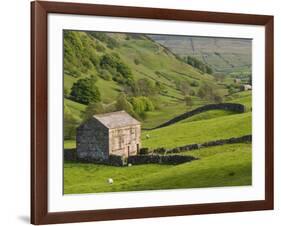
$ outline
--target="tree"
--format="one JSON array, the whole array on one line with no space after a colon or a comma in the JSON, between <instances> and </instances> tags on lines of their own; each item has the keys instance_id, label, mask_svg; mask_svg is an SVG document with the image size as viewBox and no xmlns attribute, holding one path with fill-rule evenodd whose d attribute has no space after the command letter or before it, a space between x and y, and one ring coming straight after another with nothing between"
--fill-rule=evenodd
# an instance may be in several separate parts
<instances>
[{"instance_id":1,"label":"tree","mask_svg":"<svg viewBox=\"0 0 281 226\"><path fill-rule=\"evenodd\" d=\"M206 72L209 74L213 74L213 69L211 67L207 66L206 67Z\"/></svg>"},{"instance_id":2,"label":"tree","mask_svg":"<svg viewBox=\"0 0 281 226\"><path fill-rule=\"evenodd\" d=\"M184 94L182 95L188 95L190 93L191 89L189 83L186 81L181 81L176 84L176 85L179 90Z\"/></svg>"},{"instance_id":3,"label":"tree","mask_svg":"<svg viewBox=\"0 0 281 226\"><path fill-rule=\"evenodd\" d=\"M134 62L137 66L138 65L140 64L140 61L136 58L135 57Z\"/></svg>"},{"instance_id":4,"label":"tree","mask_svg":"<svg viewBox=\"0 0 281 226\"><path fill-rule=\"evenodd\" d=\"M102 69L99 71L99 77L100 77L105 80L108 81L110 81L112 77L111 76L110 72L108 70Z\"/></svg>"},{"instance_id":5,"label":"tree","mask_svg":"<svg viewBox=\"0 0 281 226\"><path fill-rule=\"evenodd\" d=\"M140 97L133 97L131 101L131 102L133 106L134 111L138 114L140 115L141 114L147 111L153 111L155 108L151 100L147 97L143 96L138 96Z\"/></svg>"},{"instance_id":6,"label":"tree","mask_svg":"<svg viewBox=\"0 0 281 226\"><path fill-rule=\"evenodd\" d=\"M186 96L185 95L184 100L186 104L186 106L192 107L191 106L193 105L193 101L191 97L190 96Z\"/></svg>"},{"instance_id":7,"label":"tree","mask_svg":"<svg viewBox=\"0 0 281 226\"><path fill-rule=\"evenodd\" d=\"M214 75L213 75L216 81L219 82L223 82L225 78L223 74L216 74Z\"/></svg>"},{"instance_id":8,"label":"tree","mask_svg":"<svg viewBox=\"0 0 281 226\"><path fill-rule=\"evenodd\" d=\"M193 80L190 85L193 87L198 87L199 86L199 82L198 82L195 80Z\"/></svg>"},{"instance_id":9,"label":"tree","mask_svg":"<svg viewBox=\"0 0 281 226\"><path fill-rule=\"evenodd\" d=\"M134 89L136 95L139 96L152 96L156 94L157 92L157 90L153 83L148 79L146 78L142 78L144 79L139 79L136 83Z\"/></svg>"},{"instance_id":10,"label":"tree","mask_svg":"<svg viewBox=\"0 0 281 226\"><path fill-rule=\"evenodd\" d=\"M64 102L64 119L63 117L64 123L64 139L72 139L74 138L76 133L76 129L79 124L79 119L72 114L72 113L66 104Z\"/></svg>"},{"instance_id":11,"label":"tree","mask_svg":"<svg viewBox=\"0 0 281 226\"><path fill-rule=\"evenodd\" d=\"M72 99L83 104L88 104L91 102L96 102L100 101L100 93L98 87L95 85L96 79L93 75L91 78L86 78L80 79L72 85L70 96L71 94Z\"/></svg>"},{"instance_id":12,"label":"tree","mask_svg":"<svg viewBox=\"0 0 281 226\"><path fill-rule=\"evenodd\" d=\"M216 93L213 98L215 103L222 103L223 101L223 97L217 93Z\"/></svg>"},{"instance_id":13,"label":"tree","mask_svg":"<svg viewBox=\"0 0 281 226\"><path fill-rule=\"evenodd\" d=\"M136 113L134 112L132 104L128 101L126 95L123 93L121 93L117 98L117 100L115 106L117 111L119 111L123 110L127 112L129 114L134 117L136 117Z\"/></svg>"},{"instance_id":14,"label":"tree","mask_svg":"<svg viewBox=\"0 0 281 226\"><path fill-rule=\"evenodd\" d=\"M89 119L94 115L96 114L100 114L105 113L105 109L102 104L103 103L97 102L91 102L93 103L89 103L85 110L85 113L81 116L83 117L83 121L87 121Z\"/></svg>"},{"instance_id":15,"label":"tree","mask_svg":"<svg viewBox=\"0 0 281 226\"><path fill-rule=\"evenodd\" d=\"M217 91L213 85L206 83L205 83L199 88L198 92L198 96L202 99L203 99L217 103L219 103L223 101L223 98L221 94Z\"/></svg>"},{"instance_id":16,"label":"tree","mask_svg":"<svg viewBox=\"0 0 281 226\"><path fill-rule=\"evenodd\" d=\"M65 86L64 89L64 97L68 97L69 91Z\"/></svg>"}]
</instances>

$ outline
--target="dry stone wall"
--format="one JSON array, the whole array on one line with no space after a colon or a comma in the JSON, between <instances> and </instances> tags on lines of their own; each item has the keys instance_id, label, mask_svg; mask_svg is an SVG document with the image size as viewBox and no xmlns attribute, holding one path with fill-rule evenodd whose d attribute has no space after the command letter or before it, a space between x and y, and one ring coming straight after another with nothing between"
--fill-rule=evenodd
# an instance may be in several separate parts
<instances>
[{"instance_id":1,"label":"dry stone wall","mask_svg":"<svg viewBox=\"0 0 281 226\"><path fill-rule=\"evenodd\" d=\"M224 110L233 111L239 113L243 113L246 111L246 107L244 105L236 103L221 103L219 104L211 104L205 105L201 107L195 109L182 114L156 127L151 129L151 130L168 126L180 121L201 113L211 110Z\"/></svg>"},{"instance_id":2,"label":"dry stone wall","mask_svg":"<svg viewBox=\"0 0 281 226\"><path fill-rule=\"evenodd\" d=\"M245 136L229 138L230 139L223 139L212 141L207 142L200 144L191 144L174 148L170 149L164 148L163 147L152 150L146 150L146 153L156 153L160 154L171 153L178 153L191 150L194 150L206 147L217 146L226 144L243 143L248 143L252 142L252 135L245 135ZM143 150L141 149L140 153L143 153Z\"/></svg>"}]
</instances>

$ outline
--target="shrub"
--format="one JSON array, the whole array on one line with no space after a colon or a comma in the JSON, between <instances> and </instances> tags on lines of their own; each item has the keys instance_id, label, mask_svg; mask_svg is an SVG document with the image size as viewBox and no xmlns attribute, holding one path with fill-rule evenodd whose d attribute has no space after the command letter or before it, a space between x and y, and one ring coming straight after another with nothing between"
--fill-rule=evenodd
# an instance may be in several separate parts
<instances>
[{"instance_id":1,"label":"shrub","mask_svg":"<svg viewBox=\"0 0 281 226\"><path fill-rule=\"evenodd\" d=\"M105 110L102 104L103 103L97 102L92 102L91 104L90 102L85 110L85 113L82 115L83 121L87 121L89 119L94 115L96 114L100 114L105 113Z\"/></svg>"},{"instance_id":2,"label":"shrub","mask_svg":"<svg viewBox=\"0 0 281 226\"><path fill-rule=\"evenodd\" d=\"M136 80L138 81L134 84L134 92L136 96L152 96L156 94L157 92L157 88L155 86L149 79L143 78L143 79Z\"/></svg>"},{"instance_id":3,"label":"shrub","mask_svg":"<svg viewBox=\"0 0 281 226\"><path fill-rule=\"evenodd\" d=\"M100 77L105 80L110 81L112 78L110 73L109 72L109 71L102 69L101 71L100 69L99 75L98 73L99 77Z\"/></svg>"},{"instance_id":4,"label":"shrub","mask_svg":"<svg viewBox=\"0 0 281 226\"><path fill-rule=\"evenodd\" d=\"M95 47L98 52L104 52L105 51L105 47L97 42L96 41L96 46Z\"/></svg>"},{"instance_id":5,"label":"shrub","mask_svg":"<svg viewBox=\"0 0 281 226\"><path fill-rule=\"evenodd\" d=\"M187 106L192 106L193 105L193 101L191 97L190 96L186 96L185 95L184 100Z\"/></svg>"},{"instance_id":6,"label":"shrub","mask_svg":"<svg viewBox=\"0 0 281 226\"><path fill-rule=\"evenodd\" d=\"M137 59L134 59L134 63L137 65L141 64L139 63L141 62Z\"/></svg>"},{"instance_id":7,"label":"shrub","mask_svg":"<svg viewBox=\"0 0 281 226\"><path fill-rule=\"evenodd\" d=\"M99 66L99 59L97 55L93 54L89 57L89 58L92 64L96 66Z\"/></svg>"},{"instance_id":8,"label":"shrub","mask_svg":"<svg viewBox=\"0 0 281 226\"><path fill-rule=\"evenodd\" d=\"M189 84L193 87L198 87L199 86L199 82L198 82L194 80Z\"/></svg>"},{"instance_id":9,"label":"shrub","mask_svg":"<svg viewBox=\"0 0 281 226\"><path fill-rule=\"evenodd\" d=\"M189 83L186 81L178 81L176 84L177 89L181 91L183 95L185 95L189 94L189 93L191 89Z\"/></svg>"},{"instance_id":10,"label":"shrub","mask_svg":"<svg viewBox=\"0 0 281 226\"><path fill-rule=\"evenodd\" d=\"M215 94L213 98L215 103L222 103L223 101L223 97L221 95L217 94Z\"/></svg>"},{"instance_id":11,"label":"shrub","mask_svg":"<svg viewBox=\"0 0 281 226\"><path fill-rule=\"evenodd\" d=\"M195 96L196 94L194 90L190 90L189 95L191 96Z\"/></svg>"}]
</instances>

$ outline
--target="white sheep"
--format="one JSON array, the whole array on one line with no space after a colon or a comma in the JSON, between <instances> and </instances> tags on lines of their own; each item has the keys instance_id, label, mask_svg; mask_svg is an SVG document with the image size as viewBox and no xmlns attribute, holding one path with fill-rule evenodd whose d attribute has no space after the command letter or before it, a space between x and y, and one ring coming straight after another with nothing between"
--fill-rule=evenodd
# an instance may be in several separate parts
<instances>
[{"instance_id":1,"label":"white sheep","mask_svg":"<svg viewBox=\"0 0 281 226\"><path fill-rule=\"evenodd\" d=\"M108 178L107 182L110 184L114 184L112 183L114 182L112 178Z\"/></svg>"}]
</instances>

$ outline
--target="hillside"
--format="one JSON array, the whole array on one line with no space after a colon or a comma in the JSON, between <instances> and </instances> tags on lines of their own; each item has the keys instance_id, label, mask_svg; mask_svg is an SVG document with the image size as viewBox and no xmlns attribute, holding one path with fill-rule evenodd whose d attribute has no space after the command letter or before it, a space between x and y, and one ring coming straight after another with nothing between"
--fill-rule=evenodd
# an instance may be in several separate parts
<instances>
[{"instance_id":1,"label":"hillside","mask_svg":"<svg viewBox=\"0 0 281 226\"><path fill-rule=\"evenodd\" d=\"M235 75L244 74L251 74L251 40L247 39L241 39L208 37L208 38L201 37L183 36L173 36L153 35L149 35L149 37L172 51L182 57L187 56L193 56L205 63L211 66L216 73L229 74Z\"/></svg>"},{"instance_id":2,"label":"hillside","mask_svg":"<svg viewBox=\"0 0 281 226\"><path fill-rule=\"evenodd\" d=\"M212 84L219 93L226 94L227 90L225 86L217 84L213 76L202 72L195 68L181 61L176 55L165 48L145 35L108 33L65 31L64 36L64 87L65 105L68 109L68 117L77 125L82 121L84 112L87 104L82 103L72 98L70 94L73 84L81 79L95 77L95 86L99 89L101 102L104 107L113 107L119 95L125 92L129 97L131 91L127 87L132 87L134 83L145 80L150 86L154 86L154 93L149 96L150 101L152 101L154 110L146 112L145 117L141 115L144 126L153 126L165 121L172 117L184 112L187 110L184 99L186 95L183 91L184 85L188 88L194 106L199 106L208 102L195 95L200 87L203 83ZM145 90L142 95L147 96ZM66 119L64 123L69 123Z\"/></svg>"}]
</instances>

